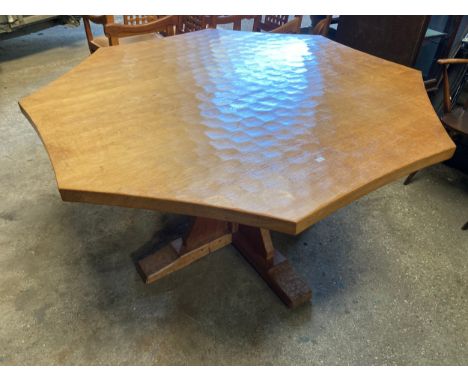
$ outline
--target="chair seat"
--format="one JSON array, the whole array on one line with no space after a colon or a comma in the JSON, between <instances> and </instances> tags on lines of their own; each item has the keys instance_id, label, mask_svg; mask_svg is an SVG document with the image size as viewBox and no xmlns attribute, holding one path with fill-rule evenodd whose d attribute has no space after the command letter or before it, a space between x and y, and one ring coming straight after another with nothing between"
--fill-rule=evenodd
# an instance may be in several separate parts
<instances>
[{"instance_id":1,"label":"chair seat","mask_svg":"<svg viewBox=\"0 0 468 382\"><path fill-rule=\"evenodd\" d=\"M455 107L450 113L446 113L441 119L443 123L447 128L455 130L455 131L468 136L468 113L461 107Z\"/></svg>"},{"instance_id":2,"label":"chair seat","mask_svg":"<svg viewBox=\"0 0 468 382\"><path fill-rule=\"evenodd\" d=\"M155 33L150 33L152 34L146 34L119 38L119 44L123 44L124 45L129 44L156 39L160 39L164 37L163 36L159 34ZM95 37L92 41L96 46L100 48L109 46L109 41L107 37L103 35L101 36Z\"/></svg>"}]
</instances>

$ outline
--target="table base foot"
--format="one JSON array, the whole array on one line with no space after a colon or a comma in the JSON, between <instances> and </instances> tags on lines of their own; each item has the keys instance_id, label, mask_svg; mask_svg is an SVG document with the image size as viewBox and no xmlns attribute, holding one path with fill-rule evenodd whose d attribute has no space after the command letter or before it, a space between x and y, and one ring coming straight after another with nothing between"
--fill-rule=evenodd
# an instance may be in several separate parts
<instances>
[{"instance_id":1,"label":"table base foot","mask_svg":"<svg viewBox=\"0 0 468 382\"><path fill-rule=\"evenodd\" d=\"M137 268L145 283L151 283L173 272L185 267L208 254L232 243L236 248L249 262L285 304L291 309L311 301L312 293L309 287L295 272L286 258L273 247L269 230L249 226L241 225L203 218L196 218L187 234L182 238L177 239L158 251L140 260L137 264Z\"/></svg>"},{"instance_id":2,"label":"table base foot","mask_svg":"<svg viewBox=\"0 0 468 382\"><path fill-rule=\"evenodd\" d=\"M181 238L175 240L168 245L152 254L140 260L137 264L137 269L145 283L149 284L171 273L187 266L199 259L225 246L229 245L232 241L231 229L228 223L210 219L200 218L196 218L188 234Z\"/></svg>"},{"instance_id":3,"label":"table base foot","mask_svg":"<svg viewBox=\"0 0 468 382\"><path fill-rule=\"evenodd\" d=\"M232 242L236 248L248 261L284 303L290 308L295 308L310 301L312 297L312 292L306 282L301 279L293 269L287 259L273 247L270 232L264 229L241 225L234 227Z\"/></svg>"}]
</instances>

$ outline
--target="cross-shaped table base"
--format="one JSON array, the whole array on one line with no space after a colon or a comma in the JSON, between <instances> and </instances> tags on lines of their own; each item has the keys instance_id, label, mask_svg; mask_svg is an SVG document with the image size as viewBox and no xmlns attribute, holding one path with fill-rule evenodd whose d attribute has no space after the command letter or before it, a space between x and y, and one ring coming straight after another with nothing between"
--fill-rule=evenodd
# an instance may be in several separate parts
<instances>
[{"instance_id":1,"label":"cross-shaped table base","mask_svg":"<svg viewBox=\"0 0 468 382\"><path fill-rule=\"evenodd\" d=\"M288 307L293 308L310 301L312 294L310 288L295 272L286 258L277 251L273 246L269 230L239 224L204 218L195 218L190 229L184 237L175 240L165 247L139 261L137 268L146 283L151 283L190 264L206 255L232 243L236 248L249 262L273 290Z\"/></svg>"}]
</instances>

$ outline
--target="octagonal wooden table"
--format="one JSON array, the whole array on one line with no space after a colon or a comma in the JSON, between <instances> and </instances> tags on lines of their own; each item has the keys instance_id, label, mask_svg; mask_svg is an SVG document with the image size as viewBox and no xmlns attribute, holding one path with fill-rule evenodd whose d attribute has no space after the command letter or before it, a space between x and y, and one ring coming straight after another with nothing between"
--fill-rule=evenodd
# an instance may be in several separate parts
<instances>
[{"instance_id":1,"label":"octagonal wooden table","mask_svg":"<svg viewBox=\"0 0 468 382\"><path fill-rule=\"evenodd\" d=\"M443 128L426 95L420 72L351 49L319 36L285 35L214 30L206 30L159 40L100 49L67 74L20 101L20 107L40 135L54 168L62 200L157 210L194 216L193 225L184 237L140 261L138 267L145 281L152 282L230 243L239 250L287 305L293 307L310 300L311 290L295 273L285 257L273 249L269 229L296 235L334 211L376 188L421 168L451 158L455 147Z\"/></svg>"}]
</instances>

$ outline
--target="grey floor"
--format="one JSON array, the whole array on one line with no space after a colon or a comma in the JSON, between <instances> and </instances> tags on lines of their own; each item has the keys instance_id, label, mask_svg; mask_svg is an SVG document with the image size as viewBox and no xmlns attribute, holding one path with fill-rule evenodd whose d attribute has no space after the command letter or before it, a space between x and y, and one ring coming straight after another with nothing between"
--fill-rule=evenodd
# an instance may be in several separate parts
<instances>
[{"instance_id":1,"label":"grey floor","mask_svg":"<svg viewBox=\"0 0 468 382\"><path fill-rule=\"evenodd\" d=\"M144 285L134 269L132 259L178 234L187 222L183 217L146 211L62 202L56 188L53 171L41 142L17 106L17 100L55 79L89 55L82 28L56 27L37 34L0 42L0 364L306 364L310 365L375 364L468 364L468 232L459 229L468 219L468 177L441 164L421 172L410 187L395 182L374 192L325 219L297 237L274 233L275 246L289 256L294 266L308 281L314 291L313 303L293 311L286 308L233 248L227 247L150 286Z\"/></svg>"}]
</instances>

